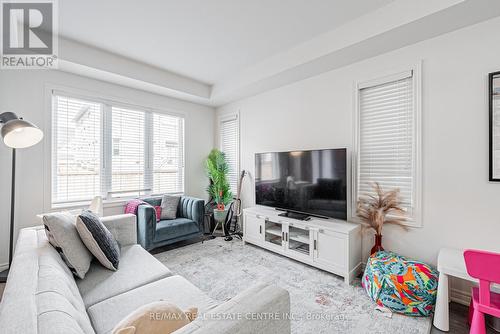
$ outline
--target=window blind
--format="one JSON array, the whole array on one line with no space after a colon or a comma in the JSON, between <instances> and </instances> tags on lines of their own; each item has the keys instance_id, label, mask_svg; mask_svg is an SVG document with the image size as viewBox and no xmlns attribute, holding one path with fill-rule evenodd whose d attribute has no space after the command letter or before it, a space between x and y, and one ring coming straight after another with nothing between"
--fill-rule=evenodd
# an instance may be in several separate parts
<instances>
[{"instance_id":1,"label":"window blind","mask_svg":"<svg viewBox=\"0 0 500 334\"><path fill-rule=\"evenodd\" d=\"M358 181L357 196L373 194L372 183L377 182L386 190L399 188L405 209L411 215L414 208L415 194L415 166L414 162L415 154L415 118L412 71L399 78L369 86L363 87L359 90Z\"/></svg>"},{"instance_id":2,"label":"window blind","mask_svg":"<svg viewBox=\"0 0 500 334\"><path fill-rule=\"evenodd\" d=\"M126 107L103 100L95 101L65 96L54 92L52 98L53 107L52 116L52 206L75 204L91 200L94 196L101 195L106 199L134 197L144 195L170 193L182 193L184 189L184 121L183 117Z\"/></svg>"},{"instance_id":3,"label":"window blind","mask_svg":"<svg viewBox=\"0 0 500 334\"><path fill-rule=\"evenodd\" d=\"M155 194L168 193L181 193L184 189L184 156L183 139L184 123L182 118L166 115L158 114L154 113L152 122L153 148L153 191Z\"/></svg>"},{"instance_id":4,"label":"window blind","mask_svg":"<svg viewBox=\"0 0 500 334\"><path fill-rule=\"evenodd\" d=\"M69 97L57 96L53 98L52 139L52 204L60 204L90 200L95 196L100 194L101 184L100 178L101 136L101 122L102 104Z\"/></svg>"},{"instance_id":5,"label":"window blind","mask_svg":"<svg viewBox=\"0 0 500 334\"><path fill-rule=\"evenodd\" d=\"M238 116L235 115L227 118L221 119L219 128L220 134L220 143L221 151L224 152L229 168L228 180L233 194L236 197L239 177L239 127Z\"/></svg>"},{"instance_id":6,"label":"window blind","mask_svg":"<svg viewBox=\"0 0 500 334\"><path fill-rule=\"evenodd\" d=\"M112 152L111 165L111 189L110 193L112 197L136 196L147 193L150 190L145 183L145 116L146 112L116 107L111 107L111 127L106 127L104 130L106 138L110 138L105 132L111 131Z\"/></svg>"}]
</instances>

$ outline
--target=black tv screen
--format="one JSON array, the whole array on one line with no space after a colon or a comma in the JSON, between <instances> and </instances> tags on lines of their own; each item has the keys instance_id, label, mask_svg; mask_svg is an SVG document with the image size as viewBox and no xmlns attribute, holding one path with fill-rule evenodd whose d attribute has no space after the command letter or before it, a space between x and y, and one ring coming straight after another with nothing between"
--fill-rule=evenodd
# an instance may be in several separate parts
<instances>
[{"instance_id":1,"label":"black tv screen","mask_svg":"<svg viewBox=\"0 0 500 334\"><path fill-rule=\"evenodd\" d=\"M346 148L331 149L264 153L256 153L255 158L255 188L256 204L297 212L346 220L347 216L347 183Z\"/></svg>"}]
</instances>

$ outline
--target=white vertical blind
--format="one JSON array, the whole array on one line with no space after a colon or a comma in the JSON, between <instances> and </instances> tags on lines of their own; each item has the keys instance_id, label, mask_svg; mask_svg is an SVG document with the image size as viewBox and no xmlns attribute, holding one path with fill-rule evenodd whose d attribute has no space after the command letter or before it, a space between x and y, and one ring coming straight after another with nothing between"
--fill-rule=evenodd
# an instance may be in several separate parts
<instances>
[{"instance_id":1,"label":"white vertical blind","mask_svg":"<svg viewBox=\"0 0 500 334\"><path fill-rule=\"evenodd\" d=\"M55 205L71 202L87 201L100 194L100 168L101 146L101 122L102 104L73 98L59 96L55 96L53 100L53 111L52 126L53 130L52 141L52 201Z\"/></svg>"},{"instance_id":2,"label":"white vertical blind","mask_svg":"<svg viewBox=\"0 0 500 334\"><path fill-rule=\"evenodd\" d=\"M238 115L234 115L226 118L221 119L219 126L220 136L220 145L221 151L225 153L226 160L228 163L230 171L229 172L228 179L233 195L236 196L239 176L239 124Z\"/></svg>"},{"instance_id":3,"label":"white vertical blind","mask_svg":"<svg viewBox=\"0 0 500 334\"><path fill-rule=\"evenodd\" d=\"M415 126L414 93L412 71L398 78L364 87L359 90L358 171L358 195L373 194L372 183L377 182L386 190L399 188L404 206L411 216L415 201Z\"/></svg>"},{"instance_id":4,"label":"white vertical blind","mask_svg":"<svg viewBox=\"0 0 500 334\"><path fill-rule=\"evenodd\" d=\"M153 193L157 194L164 193L180 193L184 191L184 186L183 127L183 119L178 117L154 113L152 122L153 148Z\"/></svg>"},{"instance_id":5,"label":"white vertical blind","mask_svg":"<svg viewBox=\"0 0 500 334\"><path fill-rule=\"evenodd\" d=\"M143 109L126 107L106 101L103 102L71 97L53 92L52 129L52 206L85 202L100 194L108 199L134 197L151 194L180 193L184 192L184 118Z\"/></svg>"},{"instance_id":6,"label":"white vertical blind","mask_svg":"<svg viewBox=\"0 0 500 334\"><path fill-rule=\"evenodd\" d=\"M112 154L111 163L111 197L137 196L146 193L151 189L148 189L145 183L145 141L144 137L145 117L146 112L116 107L111 107L111 127L106 127L104 131L111 131Z\"/></svg>"}]
</instances>

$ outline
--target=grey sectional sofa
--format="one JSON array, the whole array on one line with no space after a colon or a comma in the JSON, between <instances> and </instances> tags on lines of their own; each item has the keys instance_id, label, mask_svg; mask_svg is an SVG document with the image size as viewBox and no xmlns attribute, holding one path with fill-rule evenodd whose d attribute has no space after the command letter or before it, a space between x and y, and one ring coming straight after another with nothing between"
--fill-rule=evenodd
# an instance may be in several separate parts
<instances>
[{"instance_id":1,"label":"grey sectional sofa","mask_svg":"<svg viewBox=\"0 0 500 334\"><path fill-rule=\"evenodd\" d=\"M290 321L287 315L290 310L289 295L287 291L277 287L263 284L257 284L224 303L219 303L209 297L183 277L171 274L170 270L137 244L136 221L134 215L119 215L103 218L104 223L116 238L121 247L121 257L118 271L114 272L106 269L97 262L93 262L89 271L83 280L75 279L55 249L49 244L42 226L23 229L20 232L9 277L0 306L0 333L5 334L15 333L70 334L110 333L115 325L128 314L140 306L158 300L166 300L178 305L182 310L191 307L198 307L199 315L196 320L175 332L181 334L194 333L198 334L229 333L267 333L280 334L290 333ZM276 314L284 315L276 319Z\"/></svg>"}]
</instances>

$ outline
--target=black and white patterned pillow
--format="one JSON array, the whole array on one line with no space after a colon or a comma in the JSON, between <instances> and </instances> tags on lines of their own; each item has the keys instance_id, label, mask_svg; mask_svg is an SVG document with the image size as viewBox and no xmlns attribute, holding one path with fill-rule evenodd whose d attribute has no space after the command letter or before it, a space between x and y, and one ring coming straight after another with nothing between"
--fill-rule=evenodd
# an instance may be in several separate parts
<instances>
[{"instance_id":1,"label":"black and white patterned pillow","mask_svg":"<svg viewBox=\"0 0 500 334\"><path fill-rule=\"evenodd\" d=\"M76 226L78 232L83 242L90 251L99 261L104 267L114 271L118 269L120 254L120 249L117 242L109 230L105 226L97 215L88 210L83 210L77 219Z\"/></svg>"}]
</instances>

